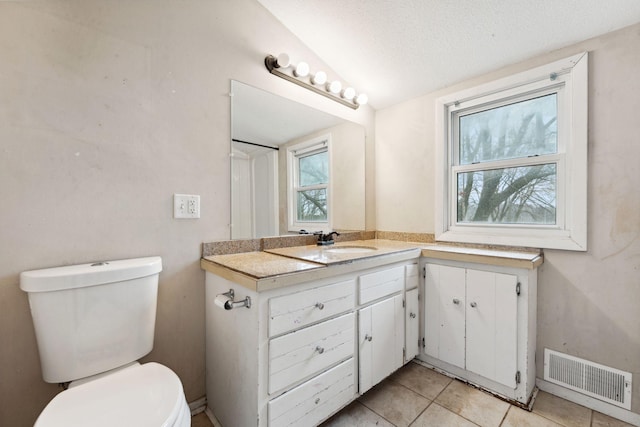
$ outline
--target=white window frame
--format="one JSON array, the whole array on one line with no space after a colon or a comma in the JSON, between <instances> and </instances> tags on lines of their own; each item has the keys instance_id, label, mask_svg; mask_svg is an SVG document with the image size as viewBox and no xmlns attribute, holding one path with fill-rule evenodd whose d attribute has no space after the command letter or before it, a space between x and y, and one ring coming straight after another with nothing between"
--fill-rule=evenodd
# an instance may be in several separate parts
<instances>
[{"instance_id":1,"label":"white window frame","mask_svg":"<svg viewBox=\"0 0 640 427\"><path fill-rule=\"evenodd\" d=\"M439 98L436 102L436 126L435 235L437 241L518 246L583 251L587 251L587 172L588 90L588 53L583 53L485 84ZM486 170L489 162L478 165L456 166L457 144L455 140L456 118L461 111L467 112L471 109L512 103L521 97L533 94L537 96L547 93L558 93L558 153L532 158L491 161L491 168L525 166L548 163L557 163L556 199L556 225L504 224L479 224L457 223L457 189L456 174L461 171Z\"/></svg>"},{"instance_id":2,"label":"white window frame","mask_svg":"<svg viewBox=\"0 0 640 427\"><path fill-rule=\"evenodd\" d=\"M298 232L303 229L309 232L332 230L332 189L331 134L324 134L295 144L287 147L287 177L288 175L287 194L288 230L291 232ZM301 188L298 184L298 171L299 165L298 158L302 155L321 150L326 148L329 161L329 175L327 184L310 187L304 187L311 189L326 188L327 216L327 221L297 221L297 192Z\"/></svg>"}]
</instances>

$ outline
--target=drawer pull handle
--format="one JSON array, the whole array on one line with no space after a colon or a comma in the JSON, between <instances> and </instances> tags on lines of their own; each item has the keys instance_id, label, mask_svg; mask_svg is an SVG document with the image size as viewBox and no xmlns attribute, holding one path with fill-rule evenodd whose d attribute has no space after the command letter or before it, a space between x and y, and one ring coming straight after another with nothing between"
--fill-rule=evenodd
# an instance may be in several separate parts
<instances>
[{"instance_id":1,"label":"drawer pull handle","mask_svg":"<svg viewBox=\"0 0 640 427\"><path fill-rule=\"evenodd\" d=\"M371 342L372 340L372 336L371 336L367 334L368 335L365 335L364 339L367 341Z\"/></svg>"},{"instance_id":2,"label":"drawer pull handle","mask_svg":"<svg viewBox=\"0 0 640 427\"><path fill-rule=\"evenodd\" d=\"M318 346L314 349L319 353L317 354L321 354L324 353L324 348L319 346Z\"/></svg>"},{"instance_id":3,"label":"drawer pull handle","mask_svg":"<svg viewBox=\"0 0 640 427\"><path fill-rule=\"evenodd\" d=\"M460 302L460 300L456 298L454 298L453 301L454 304L458 305Z\"/></svg>"},{"instance_id":4,"label":"drawer pull handle","mask_svg":"<svg viewBox=\"0 0 640 427\"><path fill-rule=\"evenodd\" d=\"M315 304L315 307L319 309L319 310L323 310L324 308L324 304L319 302Z\"/></svg>"},{"instance_id":5,"label":"drawer pull handle","mask_svg":"<svg viewBox=\"0 0 640 427\"><path fill-rule=\"evenodd\" d=\"M416 314L414 313L410 313L410 318L416 318Z\"/></svg>"},{"instance_id":6,"label":"drawer pull handle","mask_svg":"<svg viewBox=\"0 0 640 427\"><path fill-rule=\"evenodd\" d=\"M316 398L315 402L316 406L320 401L320 398Z\"/></svg>"},{"instance_id":7,"label":"drawer pull handle","mask_svg":"<svg viewBox=\"0 0 640 427\"><path fill-rule=\"evenodd\" d=\"M473 308L477 307L477 303L476 302L472 302L471 301L470 306Z\"/></svg>"}]
</instances>

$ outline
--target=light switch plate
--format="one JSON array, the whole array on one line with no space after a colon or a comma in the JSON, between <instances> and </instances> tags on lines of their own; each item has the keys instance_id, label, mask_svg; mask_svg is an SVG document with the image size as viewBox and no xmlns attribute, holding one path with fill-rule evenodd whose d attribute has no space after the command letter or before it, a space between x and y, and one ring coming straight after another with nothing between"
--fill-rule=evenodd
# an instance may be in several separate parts
<instances>
[{"instance_id":1,"label":"light switch plate","mask_svg":"<svg viewBox=\"0 0 640 427\"><path fill-rule=\"evenodd\" d=\"M179 219L183 219L200 218L200 196L196 195L174 194L174 218Z\"/></svg>"}]
</instances>

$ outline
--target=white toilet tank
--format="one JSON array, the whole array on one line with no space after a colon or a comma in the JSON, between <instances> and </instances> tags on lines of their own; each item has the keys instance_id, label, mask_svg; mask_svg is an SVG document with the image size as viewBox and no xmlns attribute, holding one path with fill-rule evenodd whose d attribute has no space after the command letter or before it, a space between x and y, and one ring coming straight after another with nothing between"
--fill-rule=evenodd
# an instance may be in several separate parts
<instances>
[{"instance_id":1,"label":"white toilet tank","mask_svg":"<svg viewBox=\"0 0 640 427\"><path fill-rule=\"evenodd\" d=\"M157 297L158 277L163 265L160 256L53 268L23 272L20 276L20 288L27 292L35 329L44 381L52 383L67 382L107 371L137 360L150 352L153 346Z\"/></svg>"}]
</instances>

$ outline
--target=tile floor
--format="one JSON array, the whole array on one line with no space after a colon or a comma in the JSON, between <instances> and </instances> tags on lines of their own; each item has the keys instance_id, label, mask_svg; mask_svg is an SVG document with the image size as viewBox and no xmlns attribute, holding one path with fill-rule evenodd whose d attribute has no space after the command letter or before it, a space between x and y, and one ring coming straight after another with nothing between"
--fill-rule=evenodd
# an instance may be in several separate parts
<instances>
[{"instance_id":1,"label":"tile floor","mask_svg":"<svg viewBox=\"0 0 640 427\"><path fill-rule=\"evenodd\" d=\"M477 426L499 427L622 427L630 425L576 404L543 392L538 393L532 412L528 412L463 383L449 378L423 366L414 363L411 362L324 423L321 427L363 427L367 426L390 427L473 427ZM192 427L213 427L206 415L202 413L193 417Z\"/></svg>"},{"instance_id":2,"label":"tile floor","mask_svg":"<svg viewBox=\"0 0 640 427\"><path fill-rule=\"evenodd\" d=\"M204 412L201 412L192 417L191 423L191 427L212 427L214 426L207 416Z\"/></svg>"}]
</instances>

